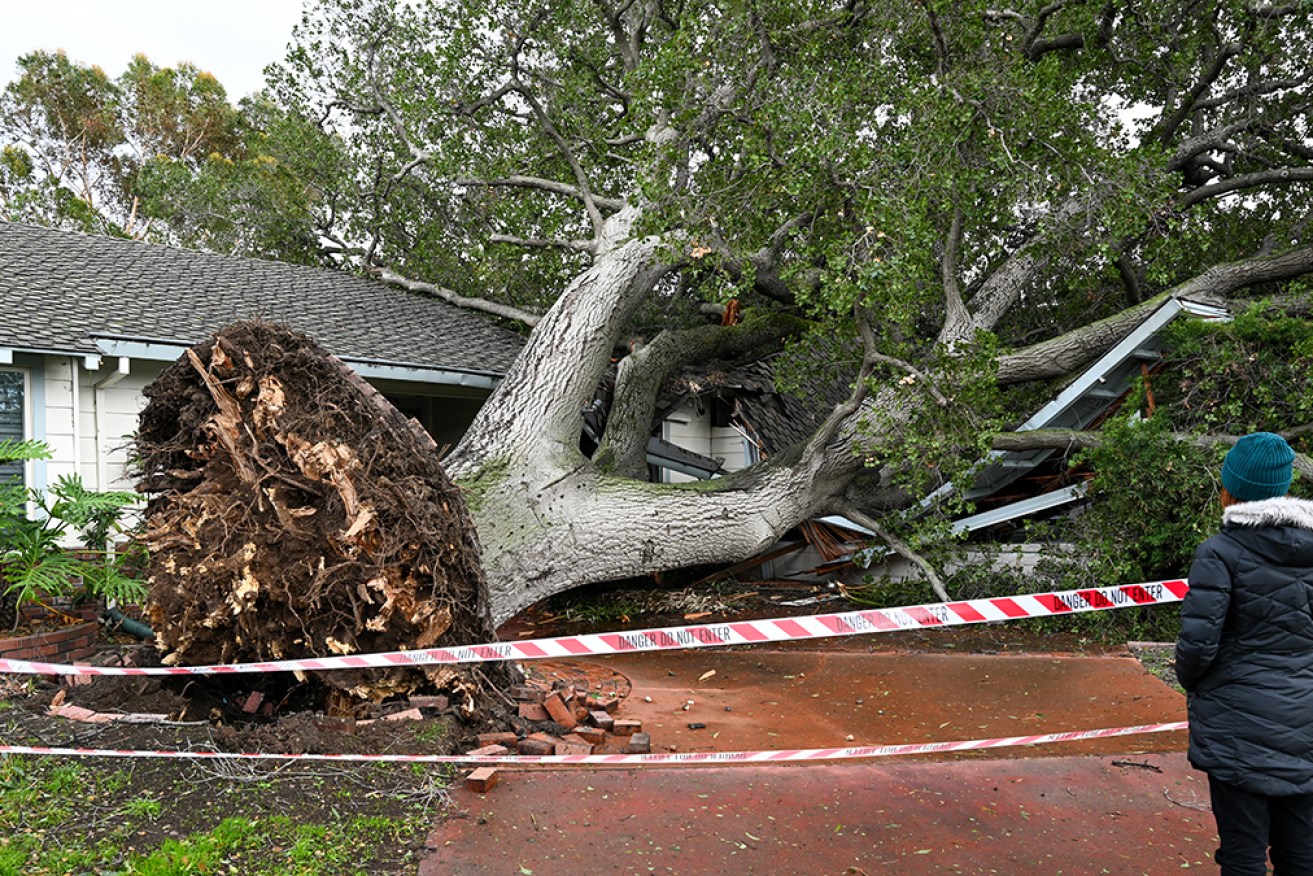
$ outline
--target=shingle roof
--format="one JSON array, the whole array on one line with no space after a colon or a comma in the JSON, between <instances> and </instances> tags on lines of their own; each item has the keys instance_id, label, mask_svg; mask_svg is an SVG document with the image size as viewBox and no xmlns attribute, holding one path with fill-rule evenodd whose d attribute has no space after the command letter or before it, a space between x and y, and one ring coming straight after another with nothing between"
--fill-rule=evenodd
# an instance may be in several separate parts
<instances>
[{"instance_id":1,"label":"shingle roof","mask_svg":"<svg viewBox=\"0 0 1313 876\"><path fill-rule=\"evenodd\" d=\"M231 322L252 317L281 322L310 335L339 358L380 360L435 369L504 373L523 345L520 337L475 314L437 300L344 273L247 258L197 252L127 240L0 222L0 346L97 354L93 335L195 344Z\"/></svg>"}]
</instances>

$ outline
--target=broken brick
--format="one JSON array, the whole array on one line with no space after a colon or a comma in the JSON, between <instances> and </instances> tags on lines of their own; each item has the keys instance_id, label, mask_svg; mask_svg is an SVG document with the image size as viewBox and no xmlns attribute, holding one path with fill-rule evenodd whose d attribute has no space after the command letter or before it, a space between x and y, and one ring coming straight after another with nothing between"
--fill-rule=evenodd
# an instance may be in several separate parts
<instances>
[{"instance_id":1,"label":"broken brick","mask_svg":"<svg viewBox=\"0 0 1313 876\"><path fill-rule=\"evenodd\" d=\"M591 711L589 716L595 726L605 731L612 730L615 722L609 713L599 710Z\"/></svg>"},{"instance_id":2,"label":"broken brick","mask_svg":"<svg viewBox=\"0 0 1313 876\"><path fill-rule=\"evenodd\" d=\"M510 698L518 702L539 703L543 702L546 692L541 688L530 685L514 685L508 691Z\"/></svg>"},{"instance_id":3,"label":"broken brick","mask_svg":"<svg viewBox=\"0 0 1313 876\"><path fill-rule=\"evenodd\" d=\"M651 741L650 734L645 732L636 732L630 736L629 742L624 749L625 753L638 754L647 754L651 752Z\"/></svg>"},{"instance_id":4,"label":"broken brick","mask_svg":"<svg viewBox=\"0 0 1313 876\"><path fill-rule=\"evenodd\" d=\"M559 755L589 755L593 753L593 746L585 741L581 740L577 742L570 741L566 738L556 743L554 749L554 754Z\"/></svg>"},{"instance_id":5,"label":"broken brick","mask_svg":"<svg viewBox=\"0 0 1313 876\"><path fill-rule=\"evenodd\" d=\"M411 708L411 709L395 713L382 716L382 720L392 721L409 720L423 720L423 715L419 708Z\"/></svg>"},{"instance_id":6,"label":"broken brick","mask_svg":"<svg viewBox=\"0 0 1313 876\"><path fill-rule=\"evenodd\" d=\"M619 719L614 721L612 731L618 735L631 735L642 731L642 721L634 719Z\"/></svg>"},{"instance_id":7,"label":"broken brick","mask_svg":"<svg viewBox=\"0 0 1313 876\"><path fill-rule=\"evenodd\" d=\"M520 717L530 721L538 722L550 720L550 715L542 704L521 702L518 706L518 713Z\"/></svg>"},{"instance_id":8,"label":"broken brick","mask_svg":"<svg viewBox=\"0 0 1313 876\"><path fill-rule=\"evenodd\" d=\"M478 734L476 738L480 747L491 745L514 746L517 742L518 738L515 733L509 732L494 732Z\"/></svg>"},{"instance_id":9,"label":"broken brick","mask_svg":"<svg viewBox=\"0 0 1313 876\"><path fill-rule=\"evenodd\" d=\"M606 697L590 704L590 708L596 710L600 709L613 714L618 708L621 702L619 698L615 697Z\"/></svg>"},{"instance_id":10,"label":"broken brick","mask_svg":"<svg viewBox=\"0 0 1313 876\"><path fill-rule=\"evenodd\" d=\"M322 730L352 734L356 733L356 723L355 719L348 717L326 716L315 716L312 720L314 726Z\"/></svg>"},{"instance_id":11,"label":"broken brick","mask_svg":"<svg viewBox=\"0 0 1313 876\"><path fill-rule=\"evenodd\" d=\"M555 692L544 700L543 704L551 719L566 729L570 729L576 726L578 722L573 710L561 697L559 692Z\"/></svg>"},{"instance_id":12,"label":"broken brick","mask_svg":"<svg viewBox=\"0 0 1313 876\"><path fill-rule=\"evenodd\" d=\"M86 723L109 723L113 720L112 716L74 705L65 703L59 706L48 709L49 714L67 718L76 721Z\"/></svg>"},{"instance_id":13,"label":"broken brick","mask_svg":"<svg viewBox=\"0 0 1313 876\"><path fill-rule=\"evenodd\" d=\"M520 754L527 755L549 755L555 753L555 746L560 740L547 734L541 733L534 733L517 742L517 749Z\"/></svg>"},{"instance_id":14,"label":"broken brick","mask_svg":"<svg viewBox=\"0 0 1313 876\"><path fill-rule=\"evenodd\" d=\"M424 709L426 708L440 711L444 711L450 707L449 698L444 695L427 695L423 696L413 696L409 697L409 702L412 707Z\"/></svg>"},{"instance_id":15,"label":"broken brick","mask_svg":"<svg viewBox=\"0 0 1313 876\"><path fill-rule=\"evenodd\" d=\"M581 725L575 728L573 735L577 735L585 741L593 745L599 745L604 743L607 735L605 731L601 728L584 725Z\"/></svg>"},{"instance_id":16,"label":"broken brick","mask_svg":"<svg viewBox=\"0 0 1313 876\"><path fill-rule=\"evenodd\" d=\"M498 744L491 744L466 752L466 754L479 757L492 756L500 756L509 754L509 749L502 745Z\"/></svg>"},{"instance_id":17,"label":"broken brick","mask_svg":"<svg viewBox=\"0 0 1313 876\"><path fill-rule=\"evenodd\" d=\"M496 769L491 767L482 767L472 771L465 779L464 786L468 790L480 793L486 793L495 785L499 777Z\"/></svg>"},{"instance_id":18,"label":"broken brick","mask_svg":"<svg viewBox=\"0 0 1313 876\"><path fill-rule=\"evenodd\" d=\"M255 714L259 709L263 700L263 693L259 691L253 691L247 697L242 707L242 711L248 714Z\"/></svg>"}]
</instances>

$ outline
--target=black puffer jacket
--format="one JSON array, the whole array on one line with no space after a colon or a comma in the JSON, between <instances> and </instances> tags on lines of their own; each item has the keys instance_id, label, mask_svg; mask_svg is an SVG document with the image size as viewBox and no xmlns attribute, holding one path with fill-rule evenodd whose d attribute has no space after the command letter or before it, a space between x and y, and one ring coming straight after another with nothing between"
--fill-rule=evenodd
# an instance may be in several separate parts
<instances>
[{"instance_id":1,"label":"black puffer jacket","mask_svg":"<svg viewBox=\"0 0 1313 876\"><path fill-rule=\"evenodd\" d=\"M1313 792L1313 502L1282 497L1230 506L1224 514L1222 531L1199 546L1189 573L1190 588L1182 608L1182 626L1176 649L1176 674L1189 695L1190 763L1221 781L1260 794L1280 796Z\"/></svg>"}]
</instances>

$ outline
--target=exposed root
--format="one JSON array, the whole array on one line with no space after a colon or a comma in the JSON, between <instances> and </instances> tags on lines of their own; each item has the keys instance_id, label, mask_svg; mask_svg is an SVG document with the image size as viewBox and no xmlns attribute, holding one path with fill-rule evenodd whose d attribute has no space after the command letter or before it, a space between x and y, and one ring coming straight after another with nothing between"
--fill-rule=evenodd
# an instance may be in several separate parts
<instances>
[{"instance_id":1,"label":"exposed root","mask_svg":"<svg viewBox=\"0 0 1313 876\"><path fill-rule=\"evenodd\" d=\"M155 495L148 508L146 541L150 552L150 618L169 664L197 664L354 654L487 641L493 634L475 532L461 495L439 465L436 445L418 424L402 416L379 393L307 337L278 325L240 322L194 348L149 386L136 447L141 467L141 490ZM319 680L356 699L376 702L423 688L449 690L474 708L474 679L466 672L440 668L369 670L321 673Z\"/></svg>"}]
</instances>

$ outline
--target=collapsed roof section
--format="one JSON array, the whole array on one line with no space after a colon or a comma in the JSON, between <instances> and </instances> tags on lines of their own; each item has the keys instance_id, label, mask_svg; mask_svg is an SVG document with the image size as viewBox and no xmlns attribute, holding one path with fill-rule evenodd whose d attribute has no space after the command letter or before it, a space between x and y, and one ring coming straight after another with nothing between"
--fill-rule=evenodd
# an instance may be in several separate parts
<instances>
[{"instance_id":1,"label":"collapsed roof section","mask_svg":"<svg viewBox=\"0 0 1313 876\"><path fill-rule=\"evenodd\" d=\"M806 440L834 406L845 399L850 388L838 380L816 389L817 396L808 402L775 390L772 358L737 367L702 372L695 378L683 378L670 387L662 409L667 414L685 401L704 406L715 405L728 413L729 424L748 436L763 458ZM1047 429L1089 430L1098 427L1128 395L1136 378L1152 374L1163 362L1162 329L1182 314L1210 320L1229 317L1224 309L1171 297L1120 342L1067 383L1055 397L1017 427L1016 431ZM993 452L978 465L973 483L963 495L983 510L953 522L953 533L974 532L1050 511L1078 501L1085 495L1085 482L1071 483L1063 468L1053 470L1061 455L1053 449ZM880 548L862 550L874 533L841 516L828 516L799 526L797 549L811 548L820 562L809 571L821 575L855 559L865 565L885 552ZM927 509L957 488L951 483L923 499L922 507ZM781 554L779 547L736 568L745 568ZM659 455L648 459L661 466Z\"/></svg>"}]
</instances>

